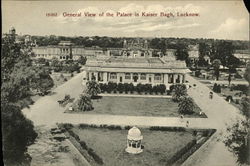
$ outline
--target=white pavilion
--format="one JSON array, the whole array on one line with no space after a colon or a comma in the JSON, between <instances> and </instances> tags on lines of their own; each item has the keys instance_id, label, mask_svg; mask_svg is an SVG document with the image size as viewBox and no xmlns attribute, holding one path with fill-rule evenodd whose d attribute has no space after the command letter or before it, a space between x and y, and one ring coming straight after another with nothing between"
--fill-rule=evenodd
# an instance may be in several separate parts
<instances>
[{"instance_id":1,"label":"white pavilion","mask_svg":"<svg viewBox=\"0 0 250 166\"><path fill-rule=\"evenodd\" d=\"M133 154L137 154L142 152L143 151L141 147L142 147L141 142L143 138L142 134L141 136L141 132L137 127L133 127L128 131L127 140L127 145L126 152Z\"/></svg>"}]
</instances>

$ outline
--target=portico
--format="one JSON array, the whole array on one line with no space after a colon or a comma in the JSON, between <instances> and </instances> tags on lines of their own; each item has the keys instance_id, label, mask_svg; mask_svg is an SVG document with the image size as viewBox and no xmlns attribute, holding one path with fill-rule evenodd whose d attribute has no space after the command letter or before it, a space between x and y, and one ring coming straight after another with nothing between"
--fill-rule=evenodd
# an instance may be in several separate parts
<instances>
[{"instance_id":1,"label":"portico","mask_svg":"<svg viewBox=\"0 0 250 166\"><path fill-rule=\"evenodd\" d=\"M147 58L141 59L132 58L134 59L122 58L111 58L107 60L102 62L94 61L87 61L86 67L85 69L87 73L87 80L94 80L100 83L106 83L110 82L119 83L133 83L135 86L139 83L144 84L148 84L155 85L162 84L166 85L167 89L168 89L170 85L177 83L185 83L185 75L188 71L184 62L180 61L166 62L159 58Z\"/></svg>"}]
</instances>

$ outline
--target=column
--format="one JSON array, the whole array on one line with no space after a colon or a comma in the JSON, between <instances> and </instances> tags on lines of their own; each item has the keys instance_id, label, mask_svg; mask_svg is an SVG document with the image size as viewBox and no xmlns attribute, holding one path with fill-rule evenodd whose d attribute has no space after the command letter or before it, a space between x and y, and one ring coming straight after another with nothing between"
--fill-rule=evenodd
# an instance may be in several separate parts
<instances>
[{"instance_id":1,"label":"column","mask_svg":"<svg viewBox=\"0 0 250 166\"><path fill-rule=\"evenodd\" d=\"M184 75L180 74L179 73L180 83L183 83L183 76Z\"/></svg>"},{"instance_id":2,"label":"column","mask_svg":"<svg viewBox=\"0 0 250 166\"><path fill-rule=\"evenodd\" d=\"M183 74L183 82L184 84L186 80L185 79L185 74Z\"/></svg>"},{"instance_id":3,"label":"column","mask_svg":"<svg viewBox=\"0 0 250 166\"><path fill-rule=\"evenodd\" d=\"M107 72L104 72L103 75L103 82L106 83L108 79L107 76Z\"/></svg>"},{"instance_id":4,"label":"column","mask_svg":"<svg viewBox=\"0 0 250 166\"><path fill-rule=\"evenodd\" d=\"M168 74L164 74L164 83L165 85L168 84Z\"/></svg>"},{"instance_id":5,"label":"column","mask_svg":"<svg viewBox=\"0 0 250 166\"><path fill-rule=\"evenodd\" d=\"M120 73L116 73L117 79L117 83L121 82L119 81L120 77Z\"/></svg>"},{"instance_id":6,"label":"column","mask_svg":"<svg viewBox=\"0 0 250 166\"><path fill-rule=\"evenodd\" d=\"M88 80L91 80L91 72L88 72Z\"/></svg>"},{"instance_id":7,"label":"column","mask_svg":"<svg viewBox=\"0 0 250 166\"><path fill-rule=\"evenodd\" d=\"M154 85L154 80L155 74L152 74L151 80L152 78L152 83L150 84Z\"/></svg>"},{"instance_id":8,"label":"column","mask_svg":"<svg viewBox=\"0 0 250 166\"><path fill-rule=\"evenodd\" d=\"M98 81L98 72L94 72L95 80L97 83Z\"/></svg>"},{"instance_id":9,"label":"column","mask_svg":"<svg viewBox=\"0 0 250 166\"><path fill-rule=\"evenodd\" d=\"M149 83L149 74L146 74L146 82Z\"/></svg>"},{"instance_id":10,"label":"column","mask_svg":"<svg viewBox=\"0 0 250 166\"><path fill-rule=\"evenodd\" d=\"M173 74L173 83L175 84L176 83L177 75L175 74Z\"/></svg>"}]
</instances>

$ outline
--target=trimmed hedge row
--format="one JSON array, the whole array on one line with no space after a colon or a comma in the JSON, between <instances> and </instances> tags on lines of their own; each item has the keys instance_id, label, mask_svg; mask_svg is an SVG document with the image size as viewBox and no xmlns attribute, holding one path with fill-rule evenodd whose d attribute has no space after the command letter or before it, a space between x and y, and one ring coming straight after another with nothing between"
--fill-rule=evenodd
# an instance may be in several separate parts
<instances>
[{"instance_id":1,"label":"trimmed hedge row","mask_svg":"<svg viewBox=\"0 0 250 166\"><path fill-rule=\"evenodd\" d=\"M135 92L139 93L139 94L143 92L146 93L151 93L149 94L156 93L160 93L162 94L166 92L166 86L163 84L161 84L153 86L150 84L143 84L139 83L135 86L131 83L115 83L109 82L108 84L104 84L100 83L100 85L99 83L101 91L104 92L111 93L113 91L115 94L118 90L119 93L124 93L122 92L128 93L128 92L132 93Z\"/></svg>"},{"instance_id":2,"label":"trimmed hedge row","mask_svg":"<svg viewBox=\"0 0 250 166\"><path fill-rule=\"evenodd\" d=\"M167 162L168 165L172 165L177 161L179 160L181 156L182 156L186 153L195 145L196 145L196 140L193 140L191 141L185 146L171 157Z\"/></svg>"},{"instance_id":3,"label":"trimmed hedge row","mask_svg":"<svg viewBox=\"0 0 250 166\"><path fill-rule=\"evenodd\" d=\"M187 130L183 127L163 127L157 126L153 126L149 128L149 130L162 131L175 131L182 132L180 131L185 131Z\"/></svg>"},{"instance_id":4,"label":"trimmed hedge row","mask_svg":"<svg viewBox=\"0 0 250 166\"><path fill-rule=\"evenodd\" d=\"M103 165L104 163L102 159L103 158L101 158L95 153L93 149L88 147L86 143L83 141L78 141L82 148L83 149L87 150L88 153L91 157L92 155L92 157L98 164Z\"/></svg>"},{"instance_id":5,"label":"trimmed hedge row","mask_svg":"<svg viewBox=\"0 0 250 166\"><path fill-rule=\"evenodd\" d=\"M89 148L85 142L81 140L79 136L71 130L73 126L72 124L62 124L62 128L63 126L67 132L68 132L71 137L72 137L80 144L81 148L87 150L88 153L98 164L103 165L104 163L101 157L100 157L96 154L92 148Z\"/></svg>"},{"instance_id":6,"label":"trimmed hedge row","mask_svg":"<svg viewBox=\"0 0 250 166\"><path fill-rule=\"evenodd\" d=\"M184 147L179 151L171 158L167 161L167 164L170 165L180 165L189 157L198 149L215 133L216 129L203 129L199 130L193 130L197 132L199 131L203 133L202 134L203 138L205 137L205 139L203 139L198 143L197 144L196 140L193 140L190 142Z\"/></svg>"},{"instance_id":7,"label":"trimmed hedge row","mask_svg":"<svg viewBox=\"0 0 250 166\"><path fill-rule=\"evenodd\" d=\"M122 127L117 125L107 125L103 124L105 125L101 125L97 126L99 125L89 124L79 124L79 126L78 124L79 128L84 129L85 128L89 128L87 127L91 128L89 127L94 128L106 128L112 130L122 130Z\"/></svg>"}]
</instances>

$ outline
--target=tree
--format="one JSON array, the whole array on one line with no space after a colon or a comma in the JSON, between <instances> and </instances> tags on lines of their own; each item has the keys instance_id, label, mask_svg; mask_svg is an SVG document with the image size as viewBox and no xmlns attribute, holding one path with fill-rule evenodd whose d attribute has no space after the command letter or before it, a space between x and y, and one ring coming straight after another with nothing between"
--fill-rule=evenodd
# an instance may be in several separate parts
<instances>
[{"instance_id":1,"label":"tree","mask_svg":"<svg viewBox=\"0 0 250 166\"><path fill-rule=\"evenodd\" d=\"M30 158L26 152L27 150L27 146L28 146L34 143L36 136L37 138L37 134L34 130L34 127L32 122L30 120L26 119L24 115L22 113L20 108L11 104L1 103L1 108L2 134L2 139L3 147L2 145L3 159L5 164L8 165L29 165L30 159Z\"/></svg>"},{"instance_id":2,"label":"tree","mask_svg":"<svg viewBox=\"0 0 250 166\"><path fill-rule=\"evenodd\" d=\"M78 58L78 63L82 65L85 65L87 60L87 58L83 56L80 56L79 60Z\"/></svg>"},{"instance_id":3,"label":"tree","mask_svg":"<svg viewBox=\"0 0 250 166\"><path fill-rule=\"evenodd\" d=\"M249 121L250 113L250 97L249 96L242 98L241 103L242 106L241 111L244 116L244 118L239 121L231 126L228 127L227 130L230 133L224 141L225 144L231 152L233 152L237 157L237 162L240 164L246 164L246 165L250 164L250 119ZM246 77L250 75L247 74L249 74L247 70L246 69L245 77L247 79Z\"/></svg>"},{"instance_id":4,"label":"tree","mask_svg":"<svg viewBox=\"0 0 250 166\"><path fill-rule=\"evenodd\" d=\"M181 43L180 42L177 46L176 55L176 59L178 60L182 60L187 61L188 57L188 53L187 49L185 45Z\"/></svg>"},{"instance_id":5,"label":"tree","mask_svg":"<svg viewBox=\"0 0 250 166\"><path fill-rule=\"evenodd\" d=\"M238 163L243 165L244 164L250 164L249 155L250 157L249 143L250 139L249 134L249 126L250 128L249 122L245 121L238 121L238 122L234 124L226 130L230 133L229 134L226 139L226 140L223 141L230 151L234 153L236 155Z\"/></svg>"},{"instance_id":6,"label":"tree","mask_svg":"<svg viewBox=\"0 0 250 166\"><path fill-rule=\"evenodd\" d=\"M92 97L90 98L93 98L97 96L99 92L100 94L101 92L101 90L99 84L95 81L89 81L86 83L87 89L86 93Z\"/></svg>"},{"instance_id":7,"label":"tree","mask_svg":"<svg viewBox=\"0 0 250 166\"><path fill-rule=\"evenodd\" d=\"M248 81L250 87L250 61L246 66L246 70L244 74L244 77L246 81Z\"/></svg>"},{"instance_id":8,"label":"tree","mask_svg":"<svg viewBox=\"0 0 250 166\"><path fill-rule=\"evenodd\" d=\"M231 62L232 64L234 58L230 60L233 56L233 47L232 42L224 41L219 41L218 43L217 41L215 48L216 46L215 59L219 59L220 60L222 65L224 66L228 66L228 68Z\"/></svg>"},{"instance_id":9,"label":"tree","mask_svg":"<svg viewBox=\"0 0 250 166\"><path fill-rule=\"evenodd\" d=\"M61 66L61 65L58 59L54 57L53 57L51 61L51 65L52 67L56 67Z\"/></svg>"},{"instance_id":10,"label":"tree","mask_svg":"<svg viewBox=\"0 0 250 166\"><path fill-rule=\"evenodd\" d=\"M30 161L30 157L26 154L27 146L33 143L37 135L34 129L33 125L31 121L25 118L21 111L22 108L17 107L17 102L21 100L26 97L30 97L30 81L33 75L32 70L31 61L29 57L30 53L23 49L21 44L15 42L15 35L7 35L2 39L1 66L1 117L2 127L3 159L6 165L28 165Z\"/></svg>"},{"instance_id":11,"label":"tree","mask_svg":"<svg viewBox=\"0 0 250 166\"><path fill-rule=\"evenodd\" d=\"M215 59L212 64L214 69L214 75L216 76L216 80L219 80L219 75L220 75L219 71L221 63L221 61L219 59Z\"/></svg>"},{"instance_id":12,"label":"tree","mask_svg":"<svg viewBox=\"0 0 250 166\"><path fill-rule=\"evenodd\" d=\"M173 101L178 102L180 102L181 98L182 97L187 95L187 90L185 85L183 84L178 84L174 85L174 89L173 87L174 92L172 96Z\"/></svg>"},{"instance_id":13,"label":"tree","mask_svg":"<svg viewBox=\"0 0 250 166\"><path fill-rule=\"evenodd\" d=\"M78 110L83 111L90 111L94 109L90 96L86 95L81 95L79 100L78 103Z\"/></svg>"},{"instance_id":14,"label":"tree","mask_svg":"<svg viewBox=\"0 0 250 166\"><path fill-rule=\"evenodd\" d=\"M191 97L183 96L185 97L181 97L180 103L178 105L179 109L178 110L180 114L192 114L194 111L193 110L195 106L193 99Z\"/></svg>"},{"instance_id":15,"label":"tree","mask_svg":"<svg viewBox=\"0 0 250 166\"><path fill-rule=\"evenodd\" d=\"M54 84L54 82L50 75L48 70L46 70L42 67L38 68L37 67L34 71L34 76L31 80L31 87L36 90L41 92L43 96L44 95L47 94L48 91L52 88L53 88Z\"/></svg>"}]
</instances>

